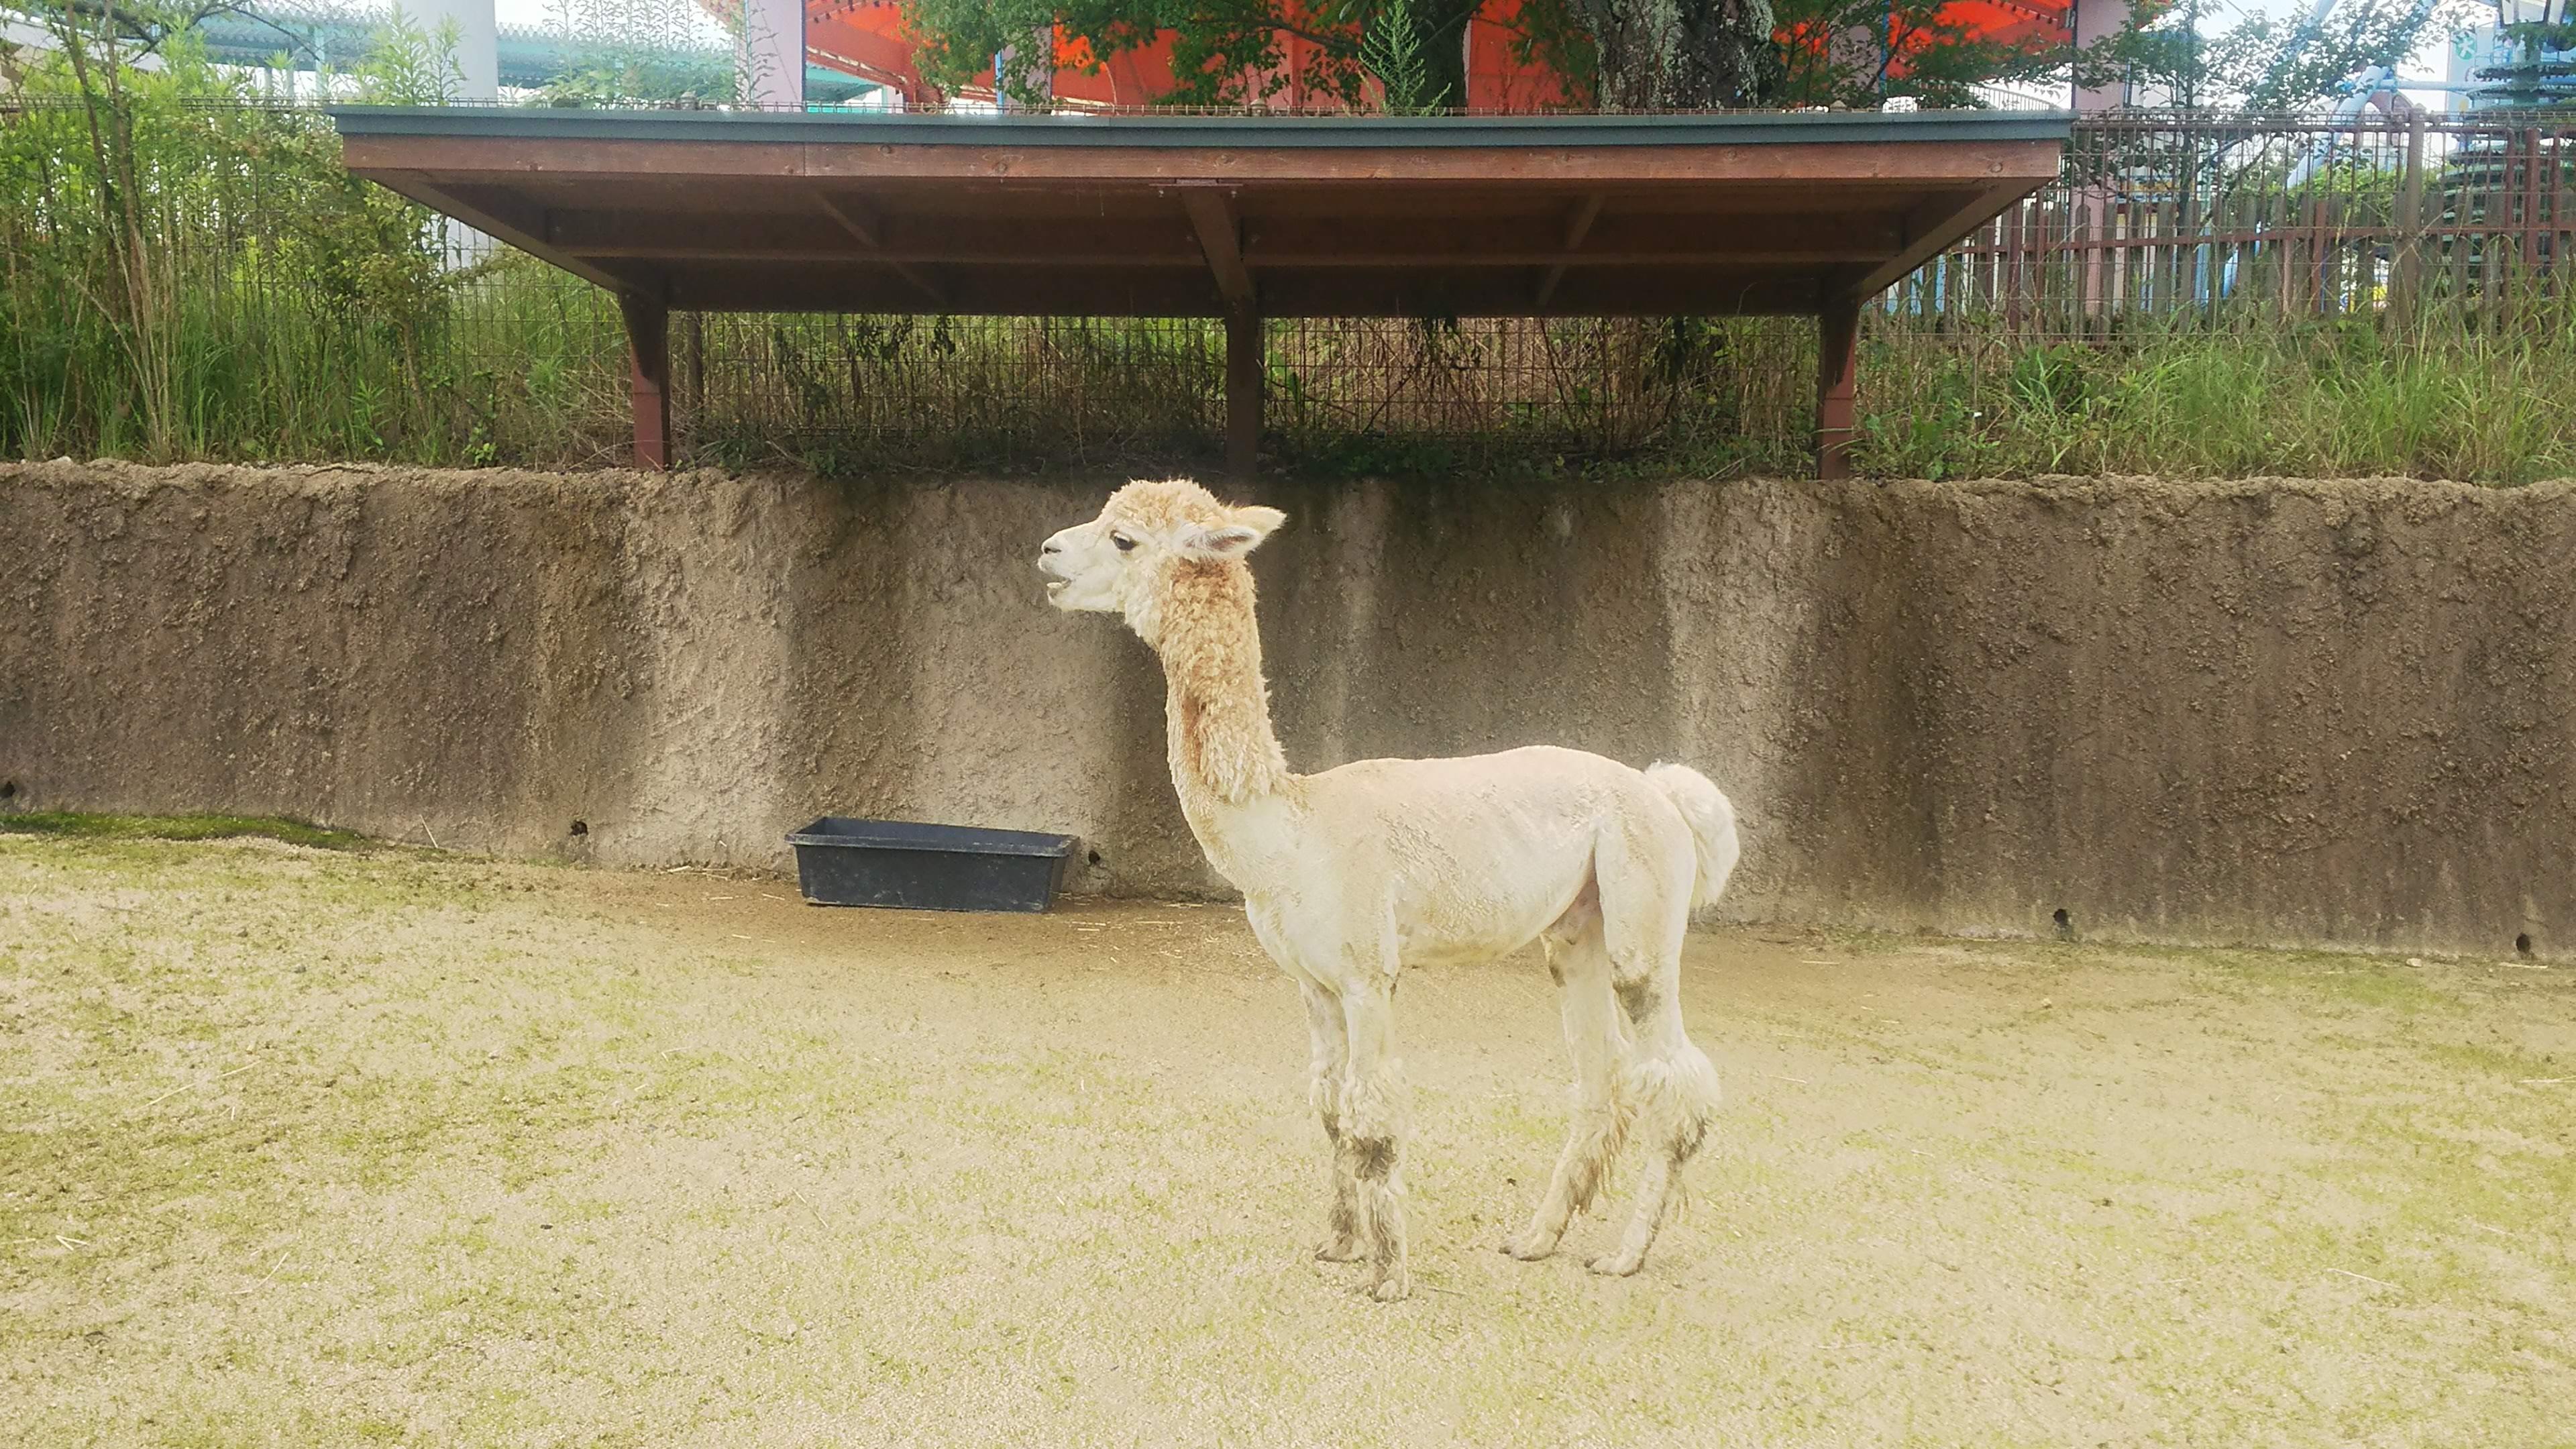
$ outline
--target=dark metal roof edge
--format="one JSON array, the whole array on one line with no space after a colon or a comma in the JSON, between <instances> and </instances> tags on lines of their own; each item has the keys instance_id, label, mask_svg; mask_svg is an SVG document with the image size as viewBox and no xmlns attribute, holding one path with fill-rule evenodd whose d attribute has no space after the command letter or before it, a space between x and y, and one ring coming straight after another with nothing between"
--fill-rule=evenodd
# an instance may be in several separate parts
<instances>
[{"instance_id":1,"label":"dark metal roof edge","mask_svg":"<svg viewBox=\"0 0 2576 1449\"><path fill-rule=\"evenodd\" d=\"M342 135L585 140L641 140L883 144L1002 144L1028 146L1303 148L1395 147L1446 148L2065 140L2074 118L2066 111L1961 111L1410 117L1009 114L866 112L584 111L513 107L405 107L335 106L327 110Z\"/></svg>"}]
</instances>

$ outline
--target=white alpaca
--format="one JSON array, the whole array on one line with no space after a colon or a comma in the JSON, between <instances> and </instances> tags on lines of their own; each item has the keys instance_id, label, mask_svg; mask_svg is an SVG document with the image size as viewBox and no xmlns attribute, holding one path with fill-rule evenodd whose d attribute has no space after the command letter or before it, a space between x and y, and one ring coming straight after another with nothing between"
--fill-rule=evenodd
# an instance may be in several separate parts
<instances>
[{"instance_id":1,"label":"white alpaca","mask_svg":"<svg viewBox=\"0 0 2576 1449\"><path fill-rule=\"evenodd\" d=\"M1739 855L1733 812L1725 796L1699 772L1666 763L1642 772L1588 752L1541 746L1470 758L1358 761L1315 776L1292 775L1270 724L1247 556L1285 517L1274 508L1225 506L1193 482L1135 482L1113 495L1097 519L1054 534L1040 552L1050 600L1061 610L1118 612L1159 656L1167 677L1167 736L1172 775L1188 823L1213 866L1244 893L1250 924L1266 952L1301 985L1311 1021L1313 1103L1335 1148L1333 1199L1323 1259L1373 1262L1372 1294L1389 1301L1409 1292L1400 1175L1407 1100L1394 1045L1392 995L1404 964L1499 957L1544 936L1579 1083L1579 1107L1552 1181L1526 1228L1503 1246L1518 1259L1545 1258L1596 1192L1625 1140L1638 1139L1648 1153L1634 1215L1619 1246L1590 1265L1610 1275L1637 1272L1661 1222L1675 1174L1698 1148L1720 1097L1715 1068L1685 1033L1678 991L1678 960L1692 905L1718 898Z\"/></svg>"}]
</instances>

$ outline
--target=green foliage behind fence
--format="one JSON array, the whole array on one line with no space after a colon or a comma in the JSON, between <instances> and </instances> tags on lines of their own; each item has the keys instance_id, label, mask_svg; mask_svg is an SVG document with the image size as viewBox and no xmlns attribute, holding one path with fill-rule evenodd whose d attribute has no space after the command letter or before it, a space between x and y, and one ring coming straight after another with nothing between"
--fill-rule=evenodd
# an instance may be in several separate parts
<instances>
[{"instance_id":1,"label":"green foliage behind fence","mask_svg":"<svg viewBox=\"0 0 2576 1449\"><path fill-rule=\"evenodd\" d=\"M112 51L75 45L24 68L0 124L0 452L110 452L142 457L449 456L477 424L460 414L458 274L445 269L416 208L345 174L331 130L315 116L267 106L206 62L183 33L163 43L157 70L124 64ZM352 83L371 99L415 99L425 85L398 45Z\"/></svg>"},{"instance_id":2,"label":"green foliage behind fence","mask_svg":"<svg viewBox=\"0 0 2576 1449\"><path fill-rule=\"evenodd\" d=\"M262 97L192 53L182 34L148 73L101 56L20 58L15 94L0 96L0 454L584 466L622 460L628 434L622 333L608 298L523 256L472 238L345 172L327 118ZM2106 471L2172 474L2410 472L2509 482L2576 471L2576 302L2540 269L2508 299L2490 289L2473 308L2289 317L2272 301L2116 318L2086 337L2028 335L1955 302L1940 313L1872 313L1862 359L1861 468L1885 475ZM1812 420L1812 330L1796 319L1499 321L1274 322L1268 344L1270 454L1288 467L1347 472L1802 469ZM702 463L800 461L828 468L1185 468L1214 458L1222 345L1212 323L684 314L674 321L674 382L682 452ZM368 101L416 101L440 94L436 49L398 30L345 88Z\"/></svg>"}]
</instances>

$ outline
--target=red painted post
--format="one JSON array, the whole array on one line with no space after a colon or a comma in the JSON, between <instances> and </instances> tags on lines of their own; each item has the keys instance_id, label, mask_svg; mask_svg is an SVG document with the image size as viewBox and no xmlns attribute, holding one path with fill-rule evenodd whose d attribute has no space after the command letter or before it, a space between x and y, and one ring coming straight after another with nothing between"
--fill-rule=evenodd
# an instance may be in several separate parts
<instances>
[{"instance_id":1,"label":"red painted post","mask_svg":"<svg viewBox=\"0 0 2576 1449\"><path fill-rule=\"evenodd\" d=\"M630 348L630 388L634 430L634 463L637 468L660 470L671 466L671 434L668 395L669 374L668 319L666 307L657 300L634 293L621 293L618 300Z\"/></svg>"},{"instance_id":2,"label":"red painted post","mask_svg":"<svg viewBox=\"0 0 2576 1449\"><path fill-rule=\"evenodd\" d=\"M1855 430L1856 347L1860 308L1859 299L1840 299L1828 302L1819 317L1819 359L1816 440L1817 474L1821 480L1840 480L1851 476L1850 452Z\"/></svg>"}]
</instances>

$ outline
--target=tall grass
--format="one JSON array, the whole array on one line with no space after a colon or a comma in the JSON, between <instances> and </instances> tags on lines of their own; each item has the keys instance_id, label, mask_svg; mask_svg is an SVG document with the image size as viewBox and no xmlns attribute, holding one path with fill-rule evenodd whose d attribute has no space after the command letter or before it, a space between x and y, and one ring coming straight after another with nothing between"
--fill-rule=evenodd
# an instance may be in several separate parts
<instances>
[{"instance_id":1,"label":"tall grass","mask_svg":"<svg viewBox=\"0 0 2576 1449\"><path fill-rule=\"evenodd\" d=\"M2172 476L2397 474L2505 483L2576 474L2576 304L2540 295L2519 316L2499 324L2445 311L2409 321L2379 316L2285 320L2258 306L2212 318L2141 323L2107 342L2005 342L1894 325L1878 330L1864 348L1860 462L1864 472L1908 476L2128 473Z\"/></svg>"},{"instance_id":2,"label":"tall grass","mask_svg":"<svg viewBox=\"0 0 2576 1449\"><path fill-rule=\"evenodd\" d=\"M385 447L443 345L442 278L415 213L341 172L330 135L307 119L246 104L254 99L208 64L184 32L166 43L153 70L129 63L112 28L85 33L78 11L53 17L59 50L24 69L0 131L0 421L0 448L23 453L82 450L164 459L233 451L278 454Z\"/></svg>"}]
</instances>

